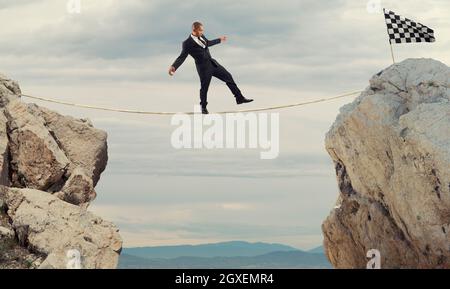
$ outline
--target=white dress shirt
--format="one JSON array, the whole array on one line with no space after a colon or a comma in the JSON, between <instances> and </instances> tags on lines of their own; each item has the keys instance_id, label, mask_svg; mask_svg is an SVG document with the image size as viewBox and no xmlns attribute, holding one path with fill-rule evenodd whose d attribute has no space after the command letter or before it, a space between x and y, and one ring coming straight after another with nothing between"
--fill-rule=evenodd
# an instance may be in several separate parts
<instances>
[{"instance_id":1,"label":"white dress shirt","mask_svg":"<svg viewBox=\"0 0 450 289\"><path fill-rule=\"evenodd\" d=\"M192 39L199 45L203 48L206 48L206 46L199 40L197 36L194 36L192 33L191 35ZM205 44L207 41L202 37L201 37L204 42L205 40Z\"/></svg>"}]
</instances>

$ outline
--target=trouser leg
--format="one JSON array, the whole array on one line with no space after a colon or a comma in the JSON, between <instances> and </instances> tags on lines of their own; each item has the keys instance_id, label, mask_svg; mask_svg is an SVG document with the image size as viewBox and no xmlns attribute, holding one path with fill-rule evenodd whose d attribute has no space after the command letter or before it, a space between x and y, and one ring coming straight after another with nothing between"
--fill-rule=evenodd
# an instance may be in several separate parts
<instances>
[{"instance_id":1,"label":"trouser leg","mask_svg":"<svg viewBox=\"0 0 450 289\"><path fill-rule=\"evenodd\" d=\"M200 92L200 104L202 107L206 107L208 103L207 100L207 95L208 91L212 76L211 73L204 73L204 74L200 76L201 87Z\"/></svg>"},{"instance_id":2,"label":"trouser leg","mask_svg":"<svg viewBox=\"0 0 450 289\"><path fill-rule=\"evenodd\" d=\"M220 65L215 68L213 72L213 76L221 80L226 83L226 84L236 98L243 97L241 92L234 80L232 76L223 66Z\"/></svg>"}]
</instances>

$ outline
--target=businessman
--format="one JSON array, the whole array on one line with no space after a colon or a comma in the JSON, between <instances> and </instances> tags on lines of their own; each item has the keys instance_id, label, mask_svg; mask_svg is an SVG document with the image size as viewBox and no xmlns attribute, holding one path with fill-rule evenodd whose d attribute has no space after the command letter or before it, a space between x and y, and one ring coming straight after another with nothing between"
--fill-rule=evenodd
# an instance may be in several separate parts
<instances>
[{"instance_id":1,"label":"businessman","mask_svg":"<svg viewBox=\"0 0 450 289\"><path fill-rule=\"evenodd\" d=\"M198 22L194 22L192 26L192 32L188 38L182 43L182 52L169 69L169 75L173 76L176 70L180 67L187 57L190 54L195 60L197 71L200 78L201 85L200 94L200 106L201 104L203 114L208 114L207 105L207 94L212 76L213 76L225 82L235 97L237 104L247 103L253 101L244 97L241 92L230 73L214 59L210 56L209 47L226 41L228 37L224 36L217 39L209 40L205 37L202 23Z\"/></svg>"}]
</instances>

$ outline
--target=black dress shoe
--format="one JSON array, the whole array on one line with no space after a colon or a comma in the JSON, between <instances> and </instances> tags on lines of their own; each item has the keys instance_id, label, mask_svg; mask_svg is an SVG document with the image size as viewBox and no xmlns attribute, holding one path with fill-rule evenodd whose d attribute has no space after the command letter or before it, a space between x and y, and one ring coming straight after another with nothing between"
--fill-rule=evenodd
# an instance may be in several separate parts
<instances>
[{"instance_id":1,"label":"black dress shoe","mask_svg":"<svg viewBox=\"0 0 450 289\"><path fill-rule=\"evenodd\" d=\"M202 107L202 114L209 114L209 113L206 107Z\"/></svg>"},{"instance_id":2,"label":"black dress shoe","mask_svg":"<svg viewBox=\"0 0 450 289\"><path fill-rule=\"evenodd\" d=\"M248 99L242 96L243 97L236 98L236 102L239 106L239 104L248 103L253 101L253 99Z\"/></svg>"}]
</instances>

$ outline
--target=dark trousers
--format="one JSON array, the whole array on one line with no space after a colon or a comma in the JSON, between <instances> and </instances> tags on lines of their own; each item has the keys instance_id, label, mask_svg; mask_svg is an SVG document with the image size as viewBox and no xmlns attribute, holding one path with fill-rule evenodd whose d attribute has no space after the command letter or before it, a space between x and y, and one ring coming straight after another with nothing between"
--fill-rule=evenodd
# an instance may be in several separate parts
<instances>
[{"instance_id":1,"label":"dark trousers","mask_svg":"<svg viewBox=\"0 0 450 289\"><path fill-rule=\"evenodd\" d=\"M233 79L232 75L221 65L214 61L211 61L200 70L198 69L201 84L200 95L200 104L202 107L206 107L208 103L207 100L207 95L210 83L213 76L217 78L226 83L229 88L233 94L235 98L242 97L242 93Z\"/></svg>"}]
</instances>

